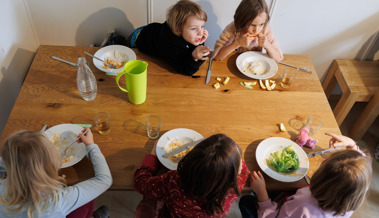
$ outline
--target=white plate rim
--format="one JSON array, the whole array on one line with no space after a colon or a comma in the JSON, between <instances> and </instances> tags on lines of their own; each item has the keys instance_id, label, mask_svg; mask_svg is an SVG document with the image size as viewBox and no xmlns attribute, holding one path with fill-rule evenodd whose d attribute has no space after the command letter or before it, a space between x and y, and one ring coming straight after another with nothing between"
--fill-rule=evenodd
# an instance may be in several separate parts
<instances>
[{"instance_id":1,"label":"white plate rim","mask_svg":"<svg viewBox=\"0 0 379 218\"><path fill-rule=\"evenodd\" d=\"M118 51L124 53L128 56L127 62L131 60L136 60L136 55L134 51L130 48L126 46L118 45L109 45L98 50L98 51L93 55L101 59L104 59L106 54L111 51ZM116 74L124 68L122 67L118 69L105 69L102 67L104 63L94 58L92 59L93 63L97 69L98 69L111 75L118 75Z\"/></svg>"},{"instance_id":2,"label":"white plate rim","mask_svg":"<svg viewBox=\"0 0 379 218\"><path fill-rule=\"evenodd\" d=\"M55 133L57 133L70 132L67 134L73 134L76 136L81 132L83 128L81 126L73 124L60 124L47 129L44 133L46 137L47 137L50 142ZM86 148L84 144L85 143L79 143L75 142L72 146L76 155L69 161L65 163L62 163L61 169L62 168L66 168L76 164L77 163L86 155Z\"/></svg>"},{"instance_id":3,"label":"white plate rim","mask_svg":"<svg viewBox=\"0 0 379 218\"><path fill-rule=\"evenodd\" d=\"M262 170L264 172L270 177L279 181L286 182L294 182L299 180L303 178L307 174L309 167L309 160L306 154L303 149L294 142L288 139L280 137L270 137L260 142L256 150L256 159L259 166ZM266 163L266 159L268 158L269 154L275 151L283 150L286 146L294 145L293 148L298 155L299 159L299 169L295 172L288 175L282 174L275 171L268 167Z\"/></svg>"},{"instance_id":4,"label":"white plate rim","mask_svg":"<svg viewBox=\"0 0 379 218\"><path fill-rule=\"evenodd\" d=\"M248 77L255 79L267 79L272 77L276 74L278 70L278 66L276 62L266 54L264 53L253 51L247 51L249 52L245 52L239 55L236 60L236 65L238 69L240 72ZM265 61L269 66L270 67L269 72L263 75L254 75L243 71L243 64L242 64L245 59L249 58L250 57L254 57L261 60Z\"/></svg>"},{"instance_id":5,"label":"white plate rim","mask_svg":"<svg viewBox=\"0 0 379 218\"><path fill-rule=\"evenodd\" d=\"M172 139L179 137L184 137L182 136L193 138L193 140L196 140L204 138L201 134L193 130L185 128L177 128L169 131L163 134L159 139L157 143L156 150L157 156L160 162L167 168L171 170L176 170L177 168L177 164L173 163L168 159L161 156L166 153L165 152L164 148L167 144L168 146L169 138Z\"/></svg>"}]
</instances>

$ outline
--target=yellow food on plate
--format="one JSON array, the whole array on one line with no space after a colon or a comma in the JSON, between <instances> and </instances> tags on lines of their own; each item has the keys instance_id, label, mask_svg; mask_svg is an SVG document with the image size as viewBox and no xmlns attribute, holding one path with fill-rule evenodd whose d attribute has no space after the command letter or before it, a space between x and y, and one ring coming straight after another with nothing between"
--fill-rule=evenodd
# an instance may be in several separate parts
<instances>
[{"instance_id":1,"label":"yellow food on plate","mask_svg":"<svg viewBox=\"0 0 379 218\"><path fill-rule=\"evenodd\" d=\"M250 74L257 75L262 75L266 74L267 69L263 61L261 60L257 60L255 61L249 61L251 62L246 61L242 68L243 71Z\"/></svg>"},{"instance_id":2,"label":"yellow food on plate","mask_svg":"<svg viewBox=\"0 0 379 218\"><path fill-rule=\"evenodd\" d=\"M105 62L114 66L115 66L116 69L118 69L124 66L126 62L127 61L117 61L109 58L105 58ZM105 69L112 69L110 68L104 63L102 67Z\"/></svg>"},{"instance_id":3,"label":"yellow food on plate","mask_svg":"<svg viewBox=\"0 0 379 218\"><path fill-rule=\"evenodd\" d=\"M52 143L61 154L67 146L69 142L58 133L55 133L53 136L51 141ZM65 163L70 161L73 157L72 153L71 155L67 157L66 155L62 156L62 163ZM69 154L69 152L72 152L72 147L67 150L67 154Z\"/></svg>"},{"instance_id":4,"label":"yellow food on plate","mask_svg":"<svg viewBox=\"0 0 379 218\"><path fill-rule=\"evenodd\" d=\"M181 143L178 139L174 138L164 149L166 154L177 149L181 148L182 145L183 147L183 143ZM193 147L190 147L190 148L179 153L166 158L168 159L172 162L175 163L179 163L179 162L187 153L193 149Z\"/></svg>"}]
</instances>

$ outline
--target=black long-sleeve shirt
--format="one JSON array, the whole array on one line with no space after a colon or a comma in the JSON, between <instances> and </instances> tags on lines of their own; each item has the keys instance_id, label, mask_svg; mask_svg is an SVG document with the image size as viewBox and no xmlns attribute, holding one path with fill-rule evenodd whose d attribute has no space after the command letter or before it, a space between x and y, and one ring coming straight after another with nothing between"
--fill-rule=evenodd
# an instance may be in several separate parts
<instances>
[{"instance_id":1,"label":"black long-sleeve shirt","mask_svg":"<svg viewBox=\"0 0 379 218\"><path fill-rule=\"evenodd\" d=\"M160 23L152 23L144 27L141 31L136 41L136 47L143 52L153 56L159 57L164 59L178 71L178 73L185 75L192 75L198 71L200 66L205 61L199 60L200 61L195 61L192 56L193 50L197 47L186 41L180 36L175 35L171 30L166 22L162 24Z\"/></svg>"}]
</instances>

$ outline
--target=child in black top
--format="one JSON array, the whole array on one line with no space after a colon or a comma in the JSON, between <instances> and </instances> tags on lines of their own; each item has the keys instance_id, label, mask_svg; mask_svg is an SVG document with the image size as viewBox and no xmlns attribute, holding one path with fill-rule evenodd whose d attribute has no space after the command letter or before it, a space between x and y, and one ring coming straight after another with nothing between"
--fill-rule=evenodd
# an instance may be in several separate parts
<instances>
[{"instance_id":1,"label":"child in black top","mask_svg":"<svg viewBox=\"0 0 379 218\"><path fill-rule=\"evenodd\" d=\"M207 20L207 16L200 5L188 0L180 0L168 10L166 17L166 22L162 23L152 23L146 26L141 27L134 31L129 37L127 41L127 46L137 48L143 52L154 56L163 58L177 70L179 74L188 75L192 75L198 71L202 63L208 58L207 56L210 52L209 47L203 45L208 36L208 32L204 27L204 25Z\"/></svg>"}]
</instances>

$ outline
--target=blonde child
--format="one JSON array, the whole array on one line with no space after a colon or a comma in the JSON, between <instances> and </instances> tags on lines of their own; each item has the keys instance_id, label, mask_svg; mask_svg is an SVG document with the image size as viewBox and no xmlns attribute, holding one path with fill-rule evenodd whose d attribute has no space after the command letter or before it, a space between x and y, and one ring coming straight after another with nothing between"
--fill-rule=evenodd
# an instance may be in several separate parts
<instances>
[{"instance_id":1,"label":"blonde child","mask_svg":"<svg viewBox=\"0 0 379 218\"><path fill-rule=\"evenodd\" d=\"M155 145L151 155L147 155L138 169L135 174L134 181L135 189L139 192L144 195L144 197L137 209L135 217L225 217L229 211L232 203L237 197L245 184L249 172L245 164L241 158L242 150L234 141L225 135L221 134L216 134L205 139L190 151L178 164L178 170L172 170L160 176L155 176L158 170L159 162L155 152ZM150 202L148 205L146 201Z\"/></svg>"},{"instance_id":2,"label":"blonde child","mask_svg":"<svg viewBox=\"0 0 379 218\"><path fill-rule=\"evenodd\" d=\"M259 207L257 215L254 200L249 196L243 196L240 201L240 207L243 217L274 217L350 217L354 211L362 204L369 186L371 180L372 174L371 158L366 156L359 148L351 138L340 135L325 133L333 138L330 141L330 146L341 146L346 147L346 150L337 151L333 153L320 165L319 169L315 172L310 181L310 186L305 187L298 189L294 195L288 197L281 207L275 202L271 201L266 190L264 178L260 172L253 172L250 178L250 187L256 194ZM250 204L250 208L245 207Z\"/></svg>"},{"instance_id":3,"label":"blonde child","mask_svg":"<svg viewBox=\"0 0 379 218\"><path fill-rule=\"evenodd\" d=\"M0 181L0 217L67 217L91 217L93 211L94 199L109 188L112 182L112 178L107 163L98 146L94 144L92 132L90 131L85 135L79 134L80 139L86 146L87 156L92 162L94 167L95 177L71 186L67 186L65 180L58 172L62 164L60 153L49 140L40 133L36 133L31 131L21 131L10 136L5 142L1 149L0 168L3 177Z\"/></svg>"},{"instance_id":4,"label":"blonde child","mask_svg":"<svg viewBox=\"0 0 379 218\"><path fill-rule=\"evenodd\" d=\"M277 62L281 61L283 59L283 55L278 43L270 27L267 23L269 19L267 3L263 0L242 0L236 10L234 17L234 21L228 25L220 36L220 39L216 41L214 57L215 60L222 60L232 52L235 51L239 53L247 51L262 51L262 47L266 50L269 56Z\"/></svg>"},{"instance_id":5,"label":"blonde child","mask_svg":"<svg viewBox=\"0 0 379 218\"><path fill-rule=\"evenodd\" d=\"M201 6L189 0L180 0L168 10L166 17L166 22L162 23L152 23L146 26L141 27L135 30L129 37L127 41L127 46L134 48L135 47L143 52L166 60L169 64L173 66L178 73L185 75L192 75L198 71L202 63L206 60L210 50L204 43L208 36L208 33L204 26L207 20L207 16Z\"/></svg>"}]
</instances>

